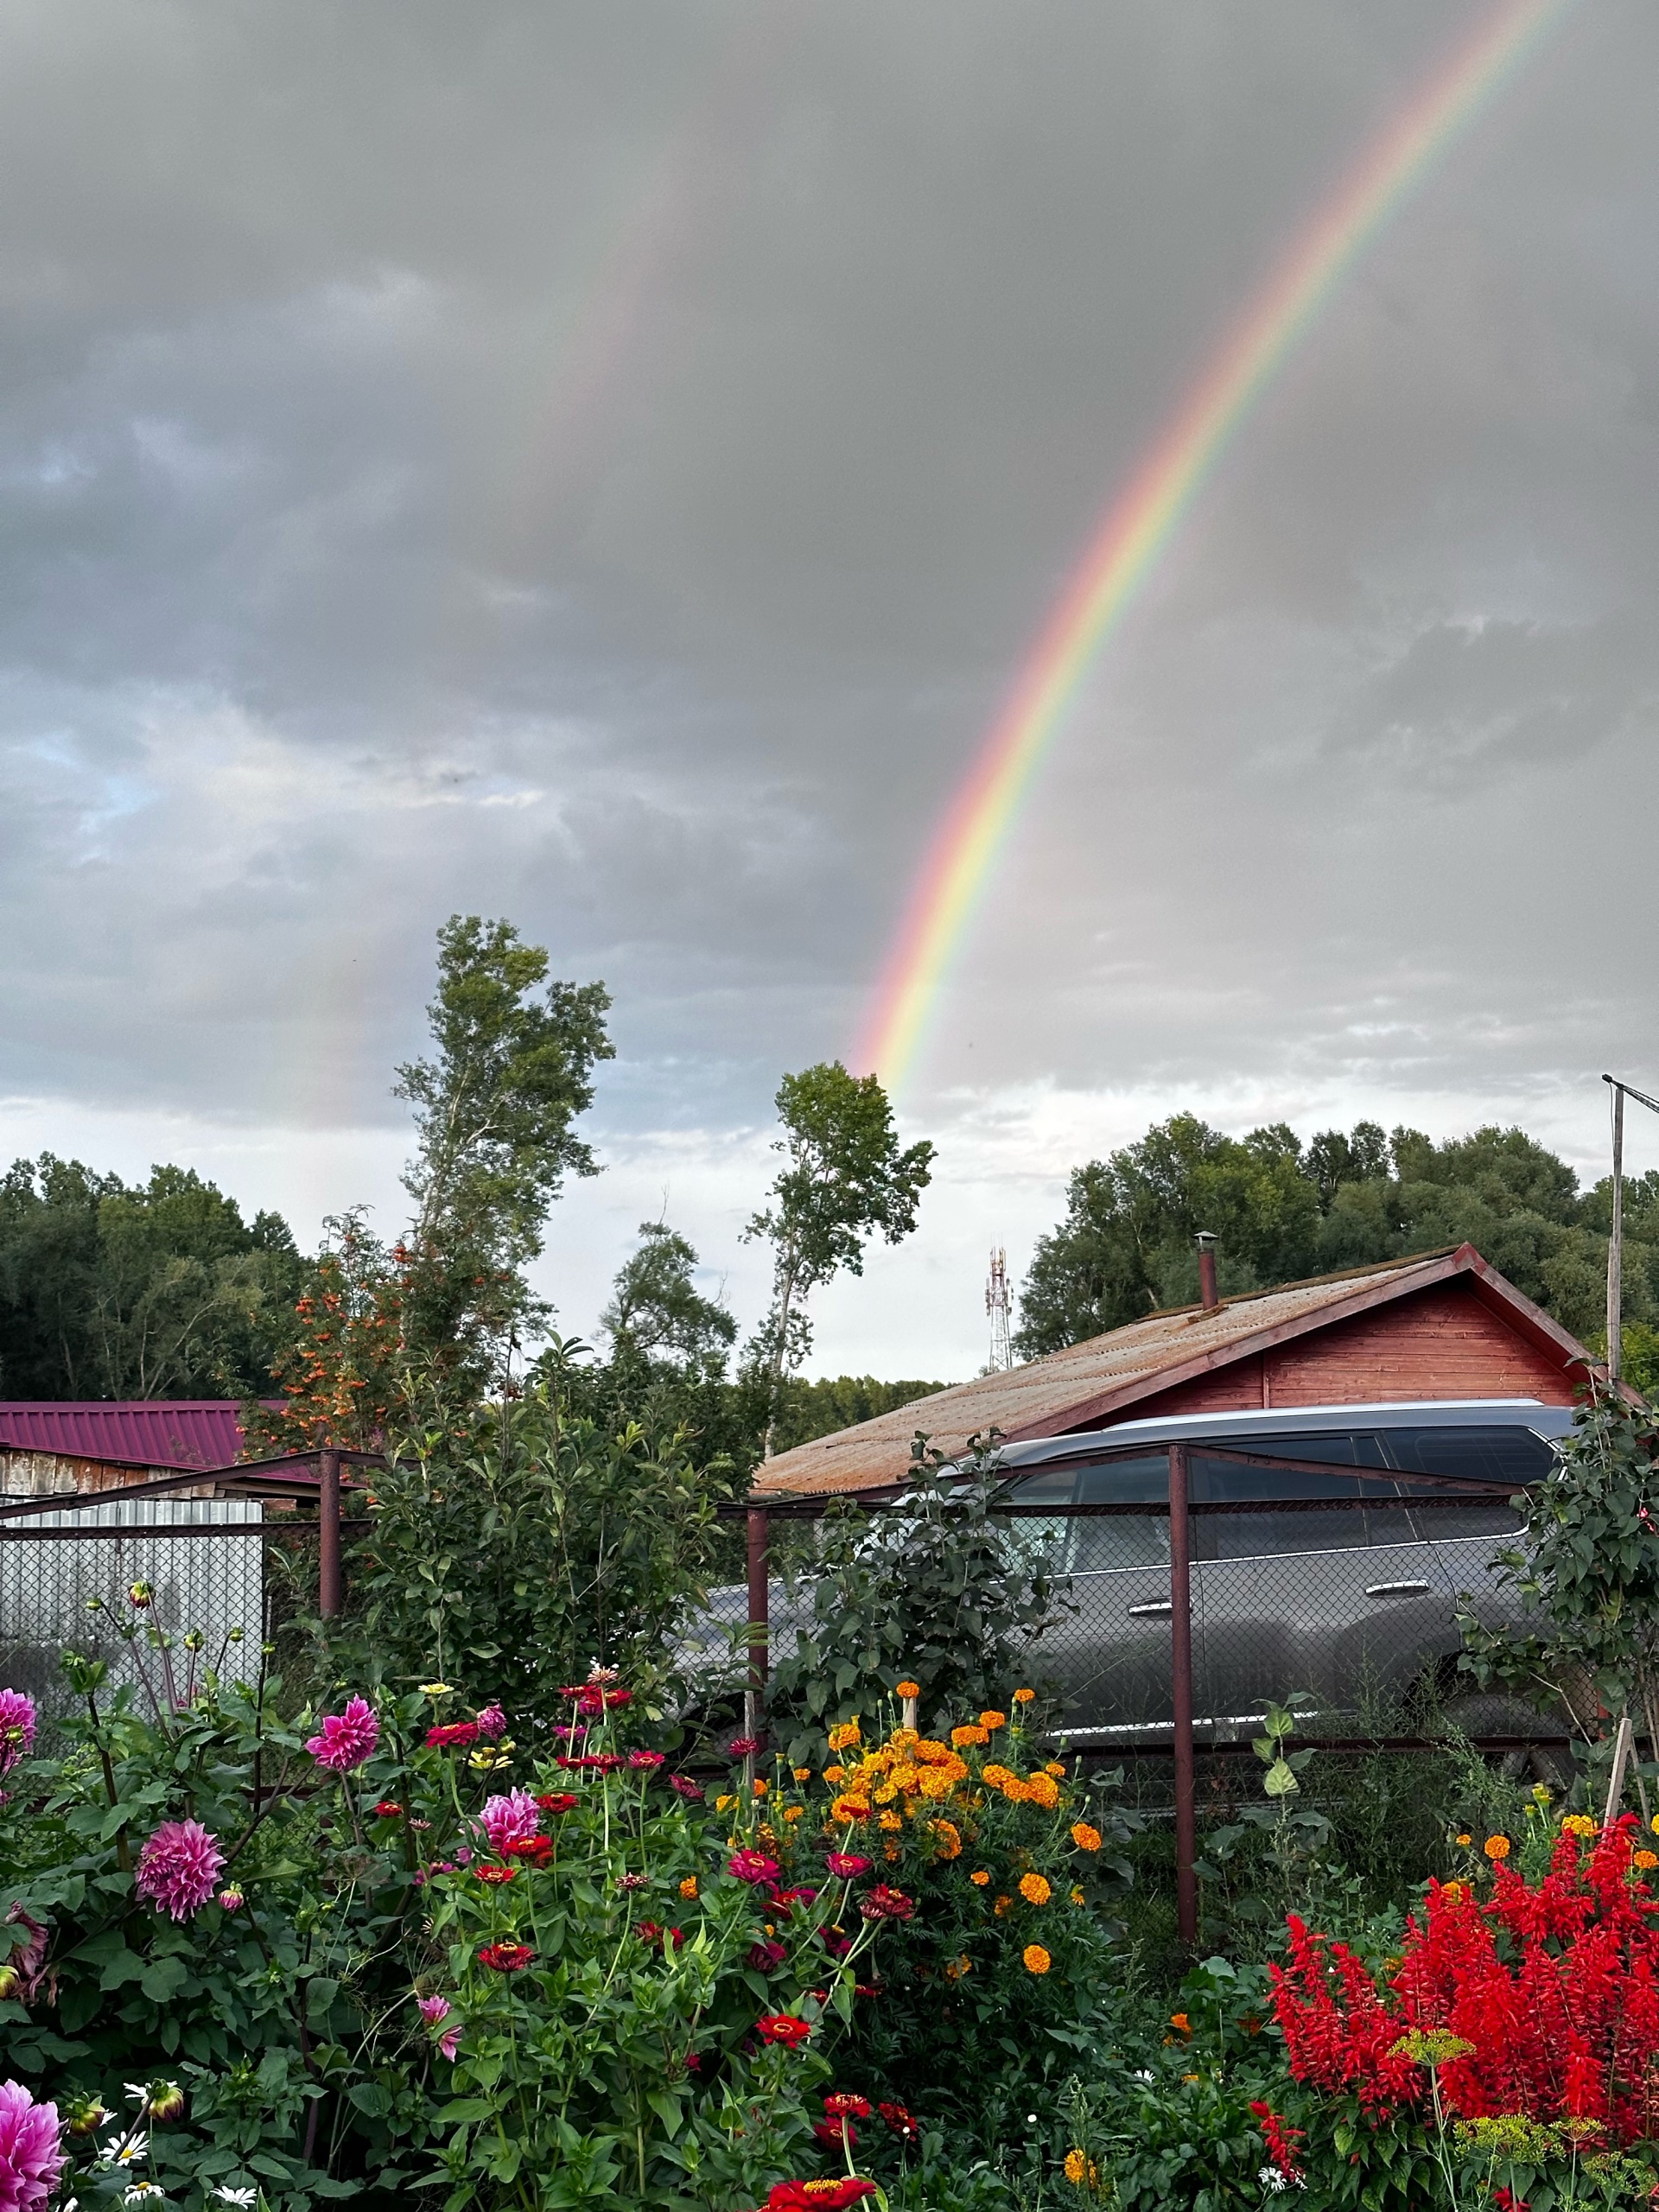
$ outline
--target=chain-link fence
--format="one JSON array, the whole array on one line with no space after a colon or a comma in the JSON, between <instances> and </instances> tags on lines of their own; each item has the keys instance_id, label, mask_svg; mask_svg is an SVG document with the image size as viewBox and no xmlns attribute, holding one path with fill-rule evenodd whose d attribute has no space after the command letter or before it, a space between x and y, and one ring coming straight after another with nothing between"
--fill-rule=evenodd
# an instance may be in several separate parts
<instances>
[{"instance_id":1,"label":"chain-link fence","mask_svg":"<svg viewBox=\"0 0 1659 2212\"><path fill-rule=\"evenodd\" d=\"M1030 1675L1057 1695L1056 1735L1071 1751L1164 1765L1176 1825L1178 1864L1192 1867L1197 1761L1245 1760L1269 1705L1297 1700L1299 1735L1335 1750L1420 1751L1454 1737L1518 1759L1566 1750L1567 1726L1515 1700L1478 1693L1457 1664L1465 1611L1490 1627L1520 1620L1522 1604L1498 1558L1522 1525L1515 1496L1548 1469L1550 1452L1525 1430L1469 1432L1455 1472L1406 1431L1392 1431L1367 1465L1357 1438L1342 1460L1316 1456L1332 1440L1310 1438L1307 1452L1256 1452L1205 1442L1103 1447L1100 1440L1009 1478L1000 1510L1058 1581L1056 1618L1030 1648ZM829 1501L771 1500L749 1505L751 1573L747 1590L720 1592L704 1636L709 1649L746 1614L758 1626L749 1659L752 1719L763 1691L767 1649L788 1649L811 1615L810 1575L785 1585L765 1572L772 1515L812 1518ZM905 1511L902 1497L872 1510Z\"/></svg>"}]
</instances>

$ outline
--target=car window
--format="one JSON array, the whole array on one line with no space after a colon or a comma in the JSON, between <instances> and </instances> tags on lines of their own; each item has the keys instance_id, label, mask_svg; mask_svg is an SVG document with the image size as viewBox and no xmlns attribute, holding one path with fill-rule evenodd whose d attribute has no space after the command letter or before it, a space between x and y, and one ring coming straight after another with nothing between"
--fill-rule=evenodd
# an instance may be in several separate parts
<instances>
[{"instance_id":1,"label":"car window","mask_svg":"<svg viewBox=\"0 0 1659 2212\"><path fill-rule=\"evenodd\" d=\"M1223 1445L1230 1449L1251 1452L1274 1458L1379 1467L1389 1465L1380 1438L1374 1431L1338 1431L1252 1433L1248 1436L1207 1440L1212 1445Z\"/></svg>"},{"instance_id":2,"label":"car window","mask_svg":"<svg viewBox=\"0 0 1659 2212\"><path fill-rule=\"evenodd\" d=\"M1362 1478L1246 1465L1217 1457L1203 1447L1193 1447L1189 1455L1189 1495L1196 1503L1222 1503L1236 1500L1350 1497L1370 1494L1395 1497L1399 1485L1390 1478L1384 1484L1368 1483ZM1220 1440L1223 1449L1266 1450L1253 1440L1236 1444Z\"/></svg>"},{"instance_id":3,"label":"car window","mask_svg":"<svg viewBox=\"0 0 1659 2212\"><path fill-rule=\"evenodd\" d=\"M1432 1427L1389 1428L1383 1433L1392 1464L1402 1471L1487 1480L1520 1487L1541 1480L1554 1465L1555 1455L1550 1444L1530 1430L1518 1426Z\"/></svg>"},{"instance_id":4,"label":"car window","mask_svg":"<svg viewBox=\"0 0 1659 2212\"><path fill-rule=\"evenodd\" d=\"M1169 1535L1167 1511L1023 1518L1013 1524L1028 1534L1041 1534L1049 1565L1054 1572L1090 1573L1169 1565ZM1160 1452L1041 1471L1019 1483L1011 1495L1021 1504L1166 1505L1168 1473L1166 1454Z\"/></svg>"},{"instance_id":5,"label":"car window","mask_svg":"<svg viewBox=\"0 0 1659 2212\"><path fill-rule=\"evenodd\" d=\"M1200 1559L1222 1560L1363 1548L1367 1545L1367 1514L1363 1510L1316 1509L1281 1513L1269 1510L1246 1513L1195 1516L1195 1548Z\"/></svg>"}]
</instances>

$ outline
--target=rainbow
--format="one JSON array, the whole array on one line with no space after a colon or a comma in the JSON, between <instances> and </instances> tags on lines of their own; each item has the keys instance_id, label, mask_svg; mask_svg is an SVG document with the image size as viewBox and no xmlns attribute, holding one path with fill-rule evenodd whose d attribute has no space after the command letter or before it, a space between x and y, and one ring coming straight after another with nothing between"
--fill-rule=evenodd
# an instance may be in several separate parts
<instances>
[{"instance_id":1,"label":"rainbow","mask_svg":"<svg viewBox=\"0 0 1659 2212\"><path fill-rule=\"evenodd\" d=\"M1501 0L1371 143L1273 271L1116 497L1027 659L1003 709L950 805L913 887L853 1065L878 1071L891 1089L908 1074L944 980L1036 772L1091 666L1156 567L1224 452L1273 378L1312 328L1360 257L1471 123L1529 58L1573 0Z\"/></svg>"}]
</instances>

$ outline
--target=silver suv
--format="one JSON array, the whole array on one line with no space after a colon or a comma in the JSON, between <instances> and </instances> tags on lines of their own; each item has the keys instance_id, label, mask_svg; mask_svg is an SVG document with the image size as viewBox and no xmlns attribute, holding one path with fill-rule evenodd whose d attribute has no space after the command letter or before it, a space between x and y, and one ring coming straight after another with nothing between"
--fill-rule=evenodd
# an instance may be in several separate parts
<instances>
[{"instance_id":1,"label":"silver suv","mask_svg":"<svg viewBox=\"0 0 1659 2212\"><path fill-rule=\"evenodd\" d=\"M1519 1525L1513 1508L1492 1497L1424 1505L1447 1492L1414 1477L1474 1478L1518 1492L1549 1473L1573 1412L1524 1400L1334 1406L1147 1421L1004 1448L1011 1503L1148 1505L1167 1498L1167 1445L1179 1439L1188 1446L1189 1488L1193 1514L1192 1602L1195 1714L1201 1734L1216 1740L1248 1733L1268 1700L1308 1690L1328 1712L1363 1713L1433 1688L1470 1733L1529 1733L1541 1724L1514 1700L1472 1696L1454 1674L1460 1595L1489 1623L1514 1617L1517 1601L1497 1584L1493 1554ZM1079 1745L1166 1737L1172 1721L1168 1515L1131 1512L1026 1520L1054 1570L1070 1578L1073 1611L1040 1643L1039 1663L1065 1691L1065 1732ZM1225 1452L1316 1464L1306 1475L1218 1456ZM1277 1512L1268 1501L1313 1501Z\"/></svg>"}]
</instances>

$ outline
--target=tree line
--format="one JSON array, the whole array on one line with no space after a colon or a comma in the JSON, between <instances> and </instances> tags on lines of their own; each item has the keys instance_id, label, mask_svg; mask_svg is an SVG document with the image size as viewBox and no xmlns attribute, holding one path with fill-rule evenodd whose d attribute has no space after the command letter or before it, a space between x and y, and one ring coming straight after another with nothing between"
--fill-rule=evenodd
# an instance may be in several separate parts
<instances>
[{"instance_id":1,"label":"tree line","mask_svg":"<svg viewBox=\"0 0 1659 2212\"><path fill-rule=\"evenodd\" d=\"M1281 1122L1231 1138L1188 1114L1152 1127L1139 1141L1077 1168L1069 1179L1065 1218L1038 1243L1023 1287L1015 1348L1029 1359L1198 1297L1197 1234L1217 1235L1218 1286L1224 1296L1467 1243L1575 1336L1599 1350L1605 1340L1606 1268L1611 1218L1611 1179L1582 1191L1572 1166L1521 1129L1489 1127L1442 1143L1405 1126L1389 1133L1371 1121L1317 1135L1306 1146ZM1627 1369L1634 1380L1659 1370L1659 1173L1625 1181L1624 1290Z\"/></svg>"}]
</instances>

